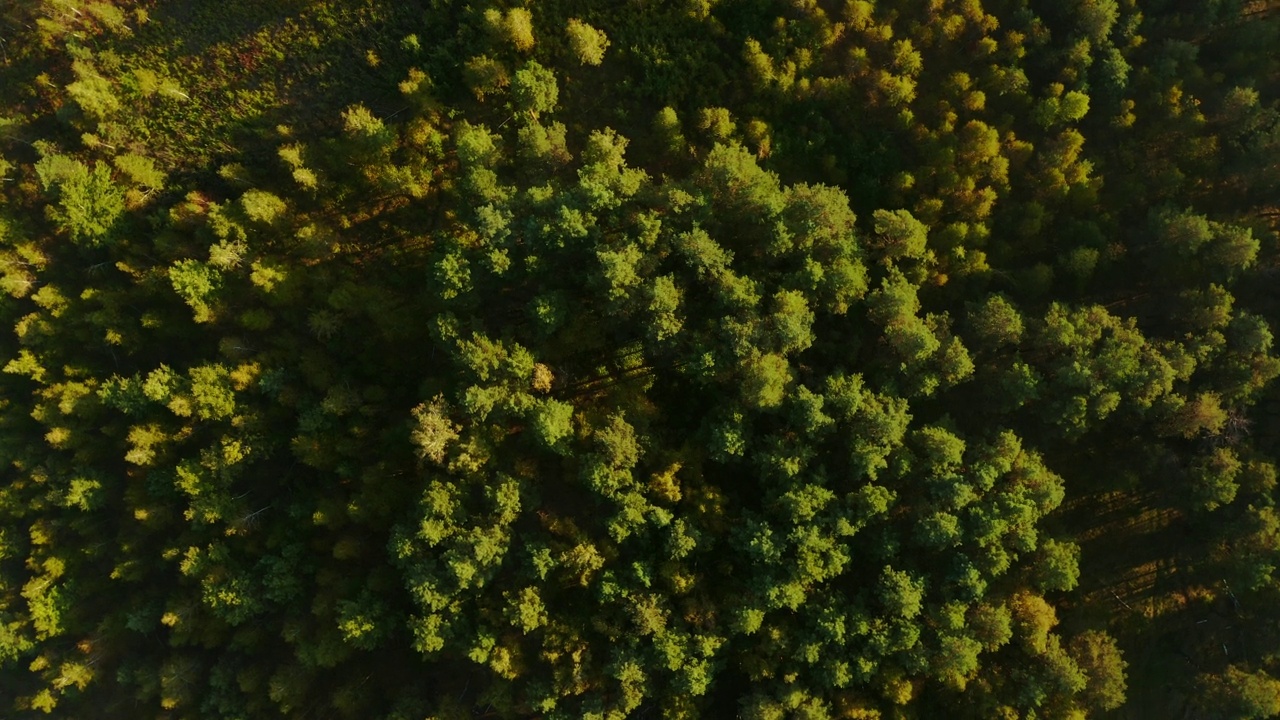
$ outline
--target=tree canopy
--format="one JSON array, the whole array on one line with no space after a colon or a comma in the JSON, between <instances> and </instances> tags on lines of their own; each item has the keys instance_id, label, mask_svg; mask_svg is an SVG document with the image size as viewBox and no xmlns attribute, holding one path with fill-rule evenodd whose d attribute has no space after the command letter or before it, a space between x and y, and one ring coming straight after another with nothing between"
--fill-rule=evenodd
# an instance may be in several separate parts
<instances>
[{"instance_id":1,"label":"tree canopy","mask_svg":"<svg viewBox=\"0 0 1280 720\"><path fill-rule=\"evenodd\" d=\"M1280 319L1280 14L1272 2L945 0L675 0L655 3L523 2L15 0L0 11L0 321L0 494L0 715L17 718L730 718L1082 718L1141 710L1164 717L1265 718L1280 712L1279 360L1272 331Z\"/></svg>"}]
</instances>

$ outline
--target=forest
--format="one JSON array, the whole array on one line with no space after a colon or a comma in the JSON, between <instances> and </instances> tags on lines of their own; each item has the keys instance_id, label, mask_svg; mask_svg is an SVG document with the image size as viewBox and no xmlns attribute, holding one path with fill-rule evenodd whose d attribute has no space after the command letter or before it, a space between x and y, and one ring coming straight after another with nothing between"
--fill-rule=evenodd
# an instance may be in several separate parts
<instances>
[{"instance_id":1,"label":"forest","mask_svg":"<svg viewBox=\"0 0 1280 720\"><path fill-rule=\"evenodd\" d=\"M1280 717L1280 348L1280 1L1259 0L0 0L0 717L189 720L570 720L1255 719Z\"/></svg>"}]
</instances>

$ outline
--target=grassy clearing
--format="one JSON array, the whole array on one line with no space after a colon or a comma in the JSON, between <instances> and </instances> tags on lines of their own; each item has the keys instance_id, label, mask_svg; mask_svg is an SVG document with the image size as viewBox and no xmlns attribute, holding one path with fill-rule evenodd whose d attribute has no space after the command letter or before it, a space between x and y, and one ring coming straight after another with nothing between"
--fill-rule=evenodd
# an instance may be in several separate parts
<instances>
[{"instance_id":1,"label":"grassy clearing","mask_svg":"<svg viewBox=\"0 0 1280 720\"><path fill-rule=\"evenodd\" d=\"M375 109L388 111L397 98L397 78L382 59L402 51L395 40L413 31L410 11L364 0L327 0L319 3L290 0L202 0L195 2L157 4L119 49L121 68L142 68L176 83L184 99L180 102L156 101L134 119L138 135L148 141L153 155L176 164L198 164L247 149L278 125L307 126L336 122L341 109L354 102L365 102Z\"/></svg>"}]
</instances>

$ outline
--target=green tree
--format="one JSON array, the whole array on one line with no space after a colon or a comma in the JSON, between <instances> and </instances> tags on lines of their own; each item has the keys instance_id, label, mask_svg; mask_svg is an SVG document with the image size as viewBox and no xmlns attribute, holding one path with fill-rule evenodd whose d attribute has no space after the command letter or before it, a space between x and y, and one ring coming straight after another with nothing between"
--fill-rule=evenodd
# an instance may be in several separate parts
<instances>
[{"instance_id":1,"label":"green tree","mask_svg":"<svg viewBox=\"0 0 1280 720\"><path fill-rule=\"evenodd\" d=\"M549 112L555 108L559 95L557 81L552 71L531 60L514 74L511 84L511 95L517 110L529 113L535 117L542 113Z\"/></svg>"},{"instance_id":2,"label":"green tree","mask_svg":"<svg viewBox=\"0 0 1280 720\"><path fill-rule=\"evenodd\" d=\"M1073 637L1068 646L1068 651L1087 676L1087 683L1081 697L1086 706L1097 711L1115 710L1124 704L1127 686L1125 670L1127 666L1113 638L1103 632L1090 630Z\"/></svg>"},{"instance_id":3,"label":"green tree","mask_svg":"<svg viewBox=\"0 0 1280 720\"><path fill-rule=\"evenodd\" d=\"M50 208L51 219L69 235L73 242L93 247L109 242L113 232L125 209L124 192L115 182L110 169L106 164L98 163L91 169L78 161L59 155L46 155L34 166L44 188L55 204Z\"/></svg>"},{"instance_id":4,"label":"green tree","mask_svg":"<svg viewBox=\"0 0 1280 720\"><path fill-rule=\"evenodd\" d=\"M578 61L585 65L601 65L610 43L604 32L587 24L576 18L569 18L566 29L571 49Z\"/></svg>"}]
</instances>

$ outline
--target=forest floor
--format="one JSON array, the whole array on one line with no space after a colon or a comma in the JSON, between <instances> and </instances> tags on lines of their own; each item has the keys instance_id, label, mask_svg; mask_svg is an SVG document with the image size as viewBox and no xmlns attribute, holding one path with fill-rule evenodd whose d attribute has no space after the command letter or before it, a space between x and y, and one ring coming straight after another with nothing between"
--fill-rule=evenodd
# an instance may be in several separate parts
<instances>
[{"instance_id":1,"label":"forest floor","mask_svg":"<svg viewBox=\"0 0 1280 720\"><path fill-rule=\"evenodd\" d=\"M150 68L176 83L187 100L181 103L156 103L154 110L136 118L153 147L151 153L181 160L195 167L253 145L255 136L283 125L336 124L345 105L364 100L379 117L391 114L398 80L380 58L401 51L400 40L413 31L407 8L389 11L386 4L360 0L225 0L221 2L182 2L157 4L121 47L122 66Z\"/></svg>"},{"instance_id":2,"label":"forest floor","mask_svg":"<svg viewBox=\"0 0 1280 720\"><path fill-rule=\"evenodd\" d=\"M1148 491L1110 491L1081 496L1064 504L1063 521L1082 530L1076 538L1082 549L1080 585L1069 604L1059 605L1065 630L1104 627L1118 639L1126 655L1129 692L1127 703L1109 717L1127 720L1187 718L1196 675L1221 661L1208 655L1224 651L1230 659L1246 652L1247 646L1233 626L1234 601L1223 580L1206 577L1198 568L1205 566L1204 544L1195 540L1186 516L1160 502L1160 493Z\"/></svg>"}]
</instances>

